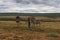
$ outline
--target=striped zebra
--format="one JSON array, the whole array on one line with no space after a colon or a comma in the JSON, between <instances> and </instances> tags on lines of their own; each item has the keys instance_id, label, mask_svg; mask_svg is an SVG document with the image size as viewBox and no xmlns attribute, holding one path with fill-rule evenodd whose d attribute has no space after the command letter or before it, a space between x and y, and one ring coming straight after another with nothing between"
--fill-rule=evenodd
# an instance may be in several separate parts
<instances>
[{"instance_id":1,"label":"striped zebra","mask_svg":"<svg viewBox=\"0 0 60 40\"><path fill-rule=\"evenodd\" d=\"M31 24L33 24L34 27L37 26L38 23L40 27L40 20L36 20L35 17L31 16L33 17L30 17L28 21L30 22L28 23L30 28Z\"/></svg>"},{"instance_id":2,"label":"striped zebra","mask_svg":"<svg viewBox=\"0 0 60 40\"><path fill-rule=\"evenodd\" d=\"M20 27L20 23L21 19L19 16L16 16L16 19L17 27Z\"/></svg>"}]
</instances>

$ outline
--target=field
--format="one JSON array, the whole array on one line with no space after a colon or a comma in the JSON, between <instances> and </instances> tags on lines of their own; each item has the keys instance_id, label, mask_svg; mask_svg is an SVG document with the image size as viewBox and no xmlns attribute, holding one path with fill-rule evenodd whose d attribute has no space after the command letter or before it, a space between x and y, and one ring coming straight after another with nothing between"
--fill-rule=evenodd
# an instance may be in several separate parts
<instances>
[{"instance_id":1,"label":"field","mask_svg":"<svg viewBox=\"0 0 60 40\"><path fill-rule=\"evenodd\" d=\"M2 19L1 19L0 24L0 40L60 40L60 22L41 22L41 24L37 24L35 27L31 22L31 28L29 30L27 21L21 21L20 23L20 27L17 27L17 23L14 21L2 21ZM41 17L37 17L36 20L40 20L39 19L46 21L44 20L60 20L59 18L55 18ZM10 16L5 17L7 16L2 16L4 17L0 17L1 18L13 18L15 19L15 17L13 16L8 17ZM27 17L23 16L25 17L21 16L21 18L27 18L28 16Z\"/></svg>"}]
</instances>

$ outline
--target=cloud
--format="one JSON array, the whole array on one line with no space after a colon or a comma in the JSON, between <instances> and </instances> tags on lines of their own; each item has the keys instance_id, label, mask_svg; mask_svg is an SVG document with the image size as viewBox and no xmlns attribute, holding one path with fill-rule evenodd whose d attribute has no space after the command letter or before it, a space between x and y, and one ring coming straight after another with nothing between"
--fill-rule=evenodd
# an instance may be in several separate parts
<instances>
[{"instance_id":1,"label":"cloud","mask_svg":"<svg viewBox=\"0 0 60 40\"><path fill-rule=\"evenodd\" d=\"M3 12L1 13L9 12L13 12L26 13L60 13L60 0L8 0L10 1L6 0L0 0L0 13Z\"/></svg>"}]
</instances>

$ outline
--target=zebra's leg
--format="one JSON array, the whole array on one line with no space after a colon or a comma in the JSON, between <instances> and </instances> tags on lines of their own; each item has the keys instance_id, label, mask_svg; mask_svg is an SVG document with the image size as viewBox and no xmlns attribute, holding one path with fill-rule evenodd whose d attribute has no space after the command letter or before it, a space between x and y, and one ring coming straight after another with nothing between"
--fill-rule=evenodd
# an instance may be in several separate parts
<instances>
[{"instance_id":1,"label":"zebra's leg","mask_svg":"<svg viewBox=\"0 0 60 40\"><path fill-rule=\"evenodd\" d=\"M33 25L34 23L34 27L36 27L36 21L34 21Z\"/></svg>"},{"instance_id":2,"label":"zebra's leg","mask_svg":"<svg viewBox=\"0 0 60 40\"><path fill-rule=\"evenodd\" d=\"M29 29L31 24L30 23L30 18L28 18L28 27Z\"/></svg>"},{"instance_id":3,"label":"zebra's leg","mask_svg":"<svg viewBox=\"0 0 60 40\"><path fill-rule=\"evenodd\" d=\"M28 22L28 28L30 28L30 22Z\"/></svg>"},{"instance_id":4,"label":"zebra's leg","mask_svg":"<svg viewBox=\"0 0 60 40\"><path fill-rule=\"evenodd\" d=\"M39 28L40 26L40 21L39 23Z\"/></svg>"},{"instance_id":5,"label":"zebra's leg","mask_svg":"<svg viewBox=\"0 0 60 40\"><path fill-rule=\"evenodd\" d=\"M41 27L41 20L39 23L39 27Z\"/></svg>"},{"instance_id":6,"label":"zebra's leg","mask_svg":"<svg viewBox=\"0 0 60 40\"><path fill-rule=\"evenodd\" d=\"M20 23L18 21L17 23L17 27L20 27Z\"/></svg>"}]
</instances>

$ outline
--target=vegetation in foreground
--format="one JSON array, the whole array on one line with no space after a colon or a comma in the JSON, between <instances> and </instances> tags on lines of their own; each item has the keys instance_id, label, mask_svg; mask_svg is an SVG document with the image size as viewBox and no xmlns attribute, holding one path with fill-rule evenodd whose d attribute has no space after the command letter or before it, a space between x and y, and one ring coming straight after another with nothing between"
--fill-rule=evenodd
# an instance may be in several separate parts
<instances>
[{"instance_id":1,"label":"vegetation in foreground","mask_svg":"<svg viewBox=\"0 0 60 40\"><path fill-rule=\"evenodd\" d=\"M35 28L32 24L30 30L27 25L27 22L21 22L20 25L21 23L20 27L17 27L16 22L14 21L0 21L0 40L60 40L60 31L59 27L56 28L58 29L54 28L57 26L60 26L59 23L60 22L54 23L55 22L50 23L48 22L46 23L44 22L40 24L40 28L37 24ZM51 28L50 26L54 26L55 24L55 27ZM54 25L52 25L53 23Z\"/></svg>"}]
</instances>

